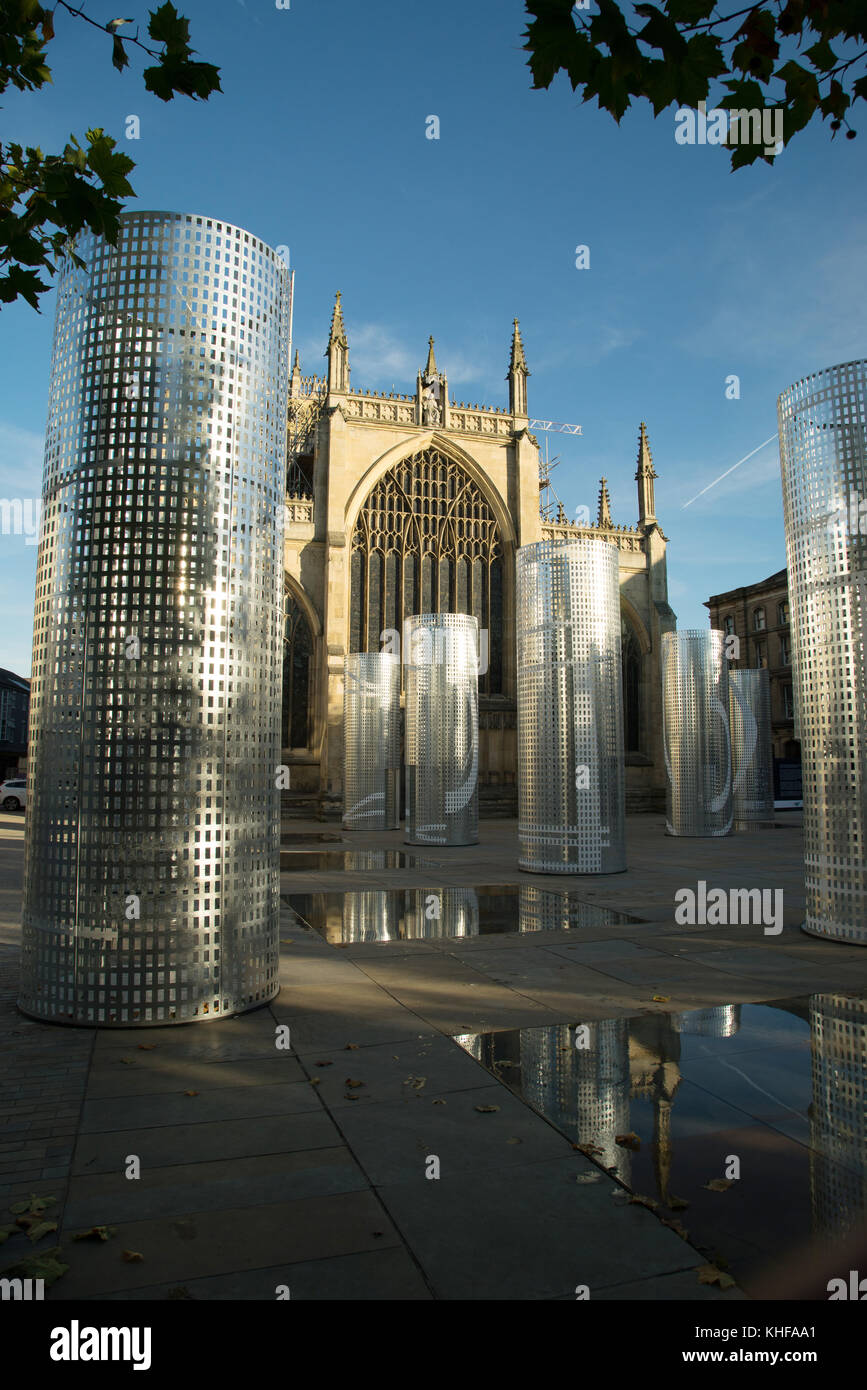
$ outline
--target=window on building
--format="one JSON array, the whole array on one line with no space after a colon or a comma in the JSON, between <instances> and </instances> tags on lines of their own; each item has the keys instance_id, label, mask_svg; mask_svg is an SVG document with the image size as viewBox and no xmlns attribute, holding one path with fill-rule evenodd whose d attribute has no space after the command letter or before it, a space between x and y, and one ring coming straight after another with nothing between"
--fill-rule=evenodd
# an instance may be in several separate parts
<instances>
[{"instance_id":1,"label":"window on building","mask_svg":"<svg viewBox=\"0 0 867 1390\"><path fill-rule=\"evenodd\" d=\"M780 665L791 665L791 647L789 635L782 635L780 638L779 651L780 649Z\"/></svg>"},{"instance_id":2,"label":"window on building","mask_svg":"<svg viewBox=\"0 0 867 1390\"><path fill-rule=\"evenodd\" d=\"M767 657L767 648L765 642L760 642L755 644L755 657L756 665L761 668L766 668L768 664Z\"/></svg>"},{"instance_id":3,"label":"window on building","mask_svg":"<svg viewBox=\"0 0 867 1390\"><path fill-rule=\"evenodd\" d=\"M642 655L638 640L630 624L625 618L621 618L623 690L624 744L626 752L641 752L641 707L640 698Z\"/></svg>"},{"instance_id":4,"label":"window on building","mask_svg":"<svg viewBox=\"0 0 867 1390\"><path fill-rule=\"evenodd\" d=\"M780 625L788 625L790 621L789 609L789 605L788 601L784 601L779 604L778 613L779 621Z\"/></svg>"},{"instance_id":5,"label":"window on building","mask_svg":"<svg viewBox=\"0 0 867 1390\"><path fill-rule=\"evenodd\" d=\"M502 689L503 563L500 535L495 518L478 486L457 463L431 447L399 462L378 480L359 512L351 543L350 652L382 650L381 634L387 630L403 631L403 620L415 613L468 613L476 616L480 631L488 631L488 671L479 677L481 693L499 693Z\"/></svg>"},{"instance_id":6,"label":"window on building","mask_svg":"<svg viewBox=\"0 0 867 1390\"><path fill-rule=\"evenodd\" d=\"M730 635L734 634L735 628L734 617L730 614L725 616L723 623L723 630L726 635Z\"/></svg>"},{"instance_id":7,"label":"window on building","mask_svg":"<svg viewBox=\"0 0 867 1390\"><path fill-rule=\"evenodd\" d=\"M765 630L766 626L766 616L764 607L758 607L754 610L753 617L753 622L754 630L759 631Z\"/></svg>"},{"instance_id":8,"label":"window on building","mask_svg":"<svg viewBox=\"0 0 867 1390\"><path fill-rule=\"evenodd\" d=\"M794 718L794 705L793 688L790 684L783 687L783 699L785 718Z\"/></svg>"},{"instance_id":9,"label":"window on building","mask_svg":"<svg viewBox=\"0 0 867 1390\"><path fill-rule=\"evenodd\" d=\"M285 592L282 713L282 748L308 748L310 740L310 675L312 640L310 626L305 614L289 590Z\"/></svg>"}]
</instances>

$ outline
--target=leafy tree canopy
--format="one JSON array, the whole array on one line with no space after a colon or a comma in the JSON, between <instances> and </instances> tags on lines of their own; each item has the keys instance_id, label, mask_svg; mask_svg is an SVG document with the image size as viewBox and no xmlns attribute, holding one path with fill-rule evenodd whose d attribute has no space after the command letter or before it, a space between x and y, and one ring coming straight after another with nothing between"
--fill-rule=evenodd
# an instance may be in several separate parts
<instances>
[{"instance_id":1,"label":"leafy tree canopy","mask_svg":"<svg viewBox=\"0 0 867 1390\"><path fill-rule=\"evenodd\" d=\"M100 127L87 130L83 144L73 134L61 154L44 154L40 148L0 142L0 302L10 303L21 297L38 309L40 296L50 288L42 277L45 272L54 273L56 257L71 249L71 240L85 226L115 244L124 199L136 196L127 178L135 164ZM213 91L220 91L219 68L195 60L189 41L189 23L169 0L148 14L147 40L121 32L136 20L116 18L103 25L66 0L47 7L34 0L2 0L0 19L0 94L11 88L34 92L52 81L47 48L55 39L55 18L60 10L109 36L112 64L120 72L129 65L129 50L139 50L155 61L143 70L145 88L167 103L177 94L207 101Z\"/></svg>"},{"instance_id":2,"label":"leafy tree canopy","mask_svg":"<svg viewBox=\"0 0 867 1390\"><path fill-rule=\"evenodd\" d=\"M692 109L708 98L711 83L720 80L727 93L717 104L721 109L742 110L776 106L782 110L783 144L787 143L817 115L829 120L833 136L845 125L848 139L856 136L847 119L854 102L867 98L867 4L864 0L765 0L730 13L718 14L716 0L660 0L660 4L640 3L623 10L614 0L595 0L575 6L570 0L527 0L528 25L525 46L535 88L548 88L559 71L565 71L574 90L610 113L618 123L634 98L649 100L656 116L672 103ZM733 146L732 169L760 158L772 163L774 156L759 143Z\"/></svg>"}]
</instances>

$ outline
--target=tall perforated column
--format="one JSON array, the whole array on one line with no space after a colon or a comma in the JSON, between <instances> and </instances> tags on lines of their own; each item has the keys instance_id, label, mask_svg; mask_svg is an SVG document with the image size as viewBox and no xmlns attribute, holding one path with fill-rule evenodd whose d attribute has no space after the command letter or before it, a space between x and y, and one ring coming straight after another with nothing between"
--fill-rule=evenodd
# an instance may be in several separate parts
<instances>
[{"instance_id":1,"label":"tall perforated column","mask_svg":"<svg viewBox=\"0 0 867 1390\"><path fill-rule=\"evenodd\" d=\"M802 751L806 906L804 929L812 934L867 945L867 539L867 360L836 366L799 381L779 396L778 411L793 650L793 685Z\"/></svg>"},{"instance_id":2,"label":"tall perforated column","mask_svg":"<svg viewBox=\"0 0 867 1390\"><path fill-rule=\"evenodd\" d=\"M466 614L416 614L405 622L406 670L406 841L415 844L462 845L478 843L478 625L475 618Z\"/></svg>"},{"instance_id":3,"label":"tall perforated column","mask_svg":"<svg viewBox=\"0 0 867 1390\"><path fill-rule=\"evenodd\" d=\"M123 1027L218 1019L268 1001L278 990L280 720L286 413L290 295L289 272L272 249L237 227L196 216L138 212L124 215L116 249L88 235L76 245L84 267L65 261L59 277L43 490L43 528L37 572L20 1007L41 1018L76 1024Z\"/></svg>"},{"instance_id":4,"label":"tall perforated column","mask_svg":"<svg viewBox=\"0 0 867 1390\"><path fill-rule=\"evenodd\" d=\"M618 548L593 537L570 540L547 540L519 549L517 559L517 594L519 867L543 873L604 873L625 870L625 793Z\"/></svg>"},{"instance_id":5,"label":"tall perforated column","mask_svg":"<svg viewBox=\"0 0 867 1390\"><path fill-rule=\"evenodd\" d=\"M746 830L774 825L773 753L769 675L767 669L757 669L739 669L730 672L730 722L732 757L733 824L735 830Z\"/></svg>"},{"instance_id":6,"label":"tall perforated column","mask_svg":"<svg viewBox=\"0 0 867 1390\"><path fill-rule=\"evenodd\" d=\"M732 826L732 793L728 671L724 651L724 634L719 630L686 630L662 635L662 661L664 748L667 776L667 831L675 836L714 837L730 834Z\"/></svg>"},{"instance_id":7,"label":"tall perforated column","mask_svg":"<svg viewBox=\"0 0 867 1390\"><path fill-rule=\"evenodd\" d=\"M399 825L400 731L400 658L391 653L353 653L344 657L344 797L343 828L379 830L396 829Z\"/></svg>"}]
</instances>

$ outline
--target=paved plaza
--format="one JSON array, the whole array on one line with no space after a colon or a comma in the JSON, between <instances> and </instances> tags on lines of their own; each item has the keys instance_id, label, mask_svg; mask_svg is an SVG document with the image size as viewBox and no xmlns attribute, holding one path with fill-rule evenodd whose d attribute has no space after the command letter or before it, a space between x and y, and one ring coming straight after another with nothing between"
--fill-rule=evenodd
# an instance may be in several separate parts
<instances>
[{"instance_id":1,"label":"paved plaza","mask_svg":"<svg viewBox=\"0 0 867 1390\"><path fill-rule=\"evenodd\" d=\"M399 833L350 835L320 822L284 822L279 996L266 1009L211 1024L120 1031L64 1028L27 1019L16 1010L23 820L0 814L0 1204L4 1210L32 1195L56 1198L42 1218L58 1227L33 1244L8 1212L0 1222L14 1227L0 1254L4 1268L56 1248L68 1269L46 1294L50 1299L276 1299L505 1299L573 1299L582 1285L593 1299L741 1299L742 1287L699 1282L712 1259L684 1222L664 1221L657 1202L629 1201L630 1186L611 1156L582 1145L509 1078L509 1062L487 1065L486 1035L630 1019L633 1078L640 1073L641 1038L687 1011L801 999L815 992L867 991L867 950L804 936L800 814L779 812L775 828L716 840L672 839L658 814L628 818L628 872L610 877L569 878L520 874L514 821L481 821L481 844L463 849L409 849ZM326 894L420 890L440 900L453 890L518 886L540 890L568 888L588 906L587 924L564 930L502 931L418 939L329 941L290 906ZM783 931L769 935L761 925L677 926L674 893L702 880L710 887L783 890ZM734 1096L725 1133L702 1128L708 1163L726 1158L740 1126L806 1154L806 1139L769 1109L750 1111ZM306 854L396 850L427 861L359 870L323 867ZM775 1045L792 1052L805 1046L795 1008ZM740 1053L740 1073L748 1074L761 1049ZM375 917L381 897L358 898ZM140 1161L140 1178L127 1177L134 1156Z\"/></svg>"}]
</instances>

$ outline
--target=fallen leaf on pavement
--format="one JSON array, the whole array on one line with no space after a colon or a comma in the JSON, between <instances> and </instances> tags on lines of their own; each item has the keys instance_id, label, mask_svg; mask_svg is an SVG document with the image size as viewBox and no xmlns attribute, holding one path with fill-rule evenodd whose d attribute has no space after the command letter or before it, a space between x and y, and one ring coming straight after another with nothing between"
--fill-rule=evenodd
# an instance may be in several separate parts
<instances>
[{"instance_id":1,"label":"fallen leaf on pavement","mask_svg":"<svg viewBox=\"0 0 867 1390\"><path fill-rule=\"evenodd\" d=\"M364 1086L365 1084L363 1080L350 1078L346 1078L345 1085L350 1088L356 1088Z\"/></svg>"},{"instance_id":2,"label":"fallen leaf on pavement","mask_svg":"<svg viewBox=\"0 0 867 1390\"><path fill-rule=\"evenodd\" d=\"M631 1194L628 1199L628 1204L639 1204L651 1210L657 1210L659 1207L659 1202L649 1197L639 1194Z\"/></svg>"},{"instance_id":3,"label":"fallen leaf on pavement","mask_svg":"<svg viewBox=\"0 0 867 1390\"><path fill-rule=\"evenodd\" d=\"M652 1002L656 1002L661 1003L670 1001L670 997L656 994L652 996Z\"/></svg>"},{"instance_id":4,"label":"fallen leaf on pavement","mask_svg":"<svg viewBox=\"0 0 867 1390\"><path fill-rule=\"evenodd\" d=\"M735 1280L729 1275L712 1265L704 1265L697 1270L699 1284L718 1284L723 1290L734 1286Z\"/></svg>"},{"instance_id":5,"label":"fallen leaf on pavement","mask_svg":"<svg viewBox=\"0 0 867 1390\"><path fill-rule=\"evenodd\" d=\"M191 1097L196 1096L199 1094L197 1090L186 1090L183 1094Z\"/></svg>"},{"instance_id":6,"label":"fallen leaf on pavement","mask_svg":"<svg viewBox=\"0 0 867 1390\"><path fill-rule=\"evenodd\" d=\"M710 1179L710 1181L704 1185L705 1190L709 1190L715 1192L720 1192L725 1191L734 1185L733 1180L721 1178Z\"/></svg>"},{"instance_id":7,"label":"fallen leaf on pavement","mask_svg":"<svg viewBox=\"0 0 867 1390\"><path fill-rule=\"evenodd\" d=\"M358 1050L359 1045L352 1043L347 1043L344 1048L344 1050Z\"/></svg>"},{"instance_id":8,"label":"fallen leaf on pavement","mask_svg":"<svg viewBox=\"0 0 867 1390\"><path fill-rule=\"evenodd\" d=\"M473 1108L479 1113L493 1113L499 1111L500 1107L495 1105L478 1105Z\"/></svg>"},{"instance_id":9,"label":"fallen leaf on pavement","mask_svg":"<svg viewBox=\"0 0 867 1390\"><path fill-rule=\"evenodd\" d=\"M35 1243L49 1233L54 1232L58 1229L58 1223L42 1221L32 1225L28 1232L28 1236L31 1242Z\"/></svg>"},{"instance_id":10,"label":"fallen leaf on pavement","mask_svg":"<svg viewBox=\"0 0 867 1390\"><path fill-rule=\"evenodd\" d=\"M140 1252L129 1250L123 1250L121 1256L124 1261L130 1263L139 1262L143 1261L143 1256Z\"/></svg>"},{"instance_id":11,"label":"fallen leaf on pavement","mask_svg":"<svg viewBox=\"0 0 867 1390\"><path fill-rule=\"evenodd\" d=\"M147 1050L145 1051L155 1050L157 1044L138 1044L138 1050Z\"/></svg>"},{"instance_id":12,"label":"fallen leaf on pavement","mask_svg":"<svg viewBox=\"0 0 867 1390\"><path fill-rule=\"evenodd\" d=\"M667 1204L671 1210L676 1211L685 1209L689 1207L690 1203L686 1200L672 1195L670 1196Z\"/></svg>"},{"instance_id":13,"label":"fallen leaf on pavement","mask_svg":"<svg viewBox=\"0 0 867 1390\"><path fill-rule=\"evenodd\" d=\"M635 1151L639 1150L641 1146L641 1141L639 1136L633 1132L628 1133L615 1136L615 1143L619 1146Z\"/></svg>"},{"instance_id":14,"label":"fallen leaf on pavement","mask_svg":"<svg viewBox=\"0 0 867 1390\"><path fill-rule=\"evenodd\" d=\"M76 1241L90 1239L99 1240L104 1242L116 1234L116 1228L110 1226L100 1225L96 1225L83 1232L76 1233L72 1238Z\"/></svg>"}]
</instances>

